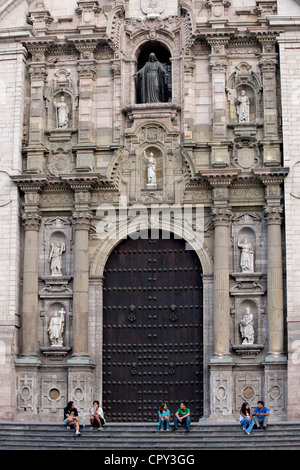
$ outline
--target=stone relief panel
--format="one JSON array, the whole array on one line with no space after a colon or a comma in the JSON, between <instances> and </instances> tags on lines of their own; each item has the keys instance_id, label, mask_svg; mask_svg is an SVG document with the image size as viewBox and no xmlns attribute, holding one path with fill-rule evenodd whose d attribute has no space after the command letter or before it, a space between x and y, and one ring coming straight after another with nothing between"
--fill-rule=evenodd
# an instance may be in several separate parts
<instances>
[{"instance_id":1,"label":"stone relief panel","mask_svg":"<svg viewBox=\"0 0 300 470\"><path fill-rule=\"evenodd\" d=\"M29 414L36 415L38 410L38 395L36 392L38 388L38 383L37 374L29 372L22 372L17 375L17 413L24 413Z\"/></svg>"},{"instance_id":2,"label":"stone relief panel","mask_svg":"<svg viewBox=\"0 0 300 470\"><path fill-rule=\"evenodd\" d=\"M74 157L72 152L70 148L59 147L50 151L48 158L48 170L50 174L54 176L59 176L60 174L64 174L73 173L75 165L74 161Z\"/></svg>"},{"instance_id":3,"label":"stone relief panel","mask_svg":"<svg viewBox=\"0 0 300 470\"><path fill-rule=\"evenodd\" d=\"M236 374L234 378L235 385L234 410L238 415L243 402L247 401L252 409L257 406L257 401L262 399L263 393L263 375L261 371L255 369L245 372L241 372Z\"/></svg>"},{"instance_id":4,"label":"stone relief panel","mask_svg":"<svg viewBox=\"0 0 300 470\"><path fill-rule=\"evenodd\" d=\"M253 168L261 167L262 161L259 150L258 142L255 139L239 137L240 138L236 138L233 144L232 157L232 165L237 168L247 171L251 170Z\"/></svg>"},{"instance_id":5,"label":"stone relief panel","mask_svg":"<svg viewBox=\"0 0 300 470\"><path fill-rule=\"evenodd\" d=\"M65 372L59 371L52 372L44 373L41 379L41 396L40 413L42 418L48 421L52 419L54 421L60 421L61 417L62 409L65 407L68 400L67 389L67 377Z\"/></svg>"}]
</instances>

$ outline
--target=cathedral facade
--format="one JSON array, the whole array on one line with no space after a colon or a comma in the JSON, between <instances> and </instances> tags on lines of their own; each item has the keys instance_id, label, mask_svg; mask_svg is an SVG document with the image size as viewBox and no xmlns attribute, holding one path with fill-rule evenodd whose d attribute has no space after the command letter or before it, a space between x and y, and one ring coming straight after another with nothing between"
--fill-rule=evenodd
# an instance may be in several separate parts
<instances>
[{"instance_id":1,"label":"cathedral facade","mask_svg":"<svg viewBox=\"0 0 300 470\"><path fill-rule=\"evenodd\" d=\"M300 335L298 245L300 241L298 140L300 135L300 2L293 0L46 0L4 0L0 6L0 111L1 311L0 315L1 387L0 420L62 422L63 407L72 399L82 416L88 416L93 400L100 400L108 421L155 421L159 404L164 400L174 412L181 400L188 401L193 420L236 421L243 401L253 406L262 399L270 409L272 421L299 419L298 400Z\"/></svg>"}]
</instances>

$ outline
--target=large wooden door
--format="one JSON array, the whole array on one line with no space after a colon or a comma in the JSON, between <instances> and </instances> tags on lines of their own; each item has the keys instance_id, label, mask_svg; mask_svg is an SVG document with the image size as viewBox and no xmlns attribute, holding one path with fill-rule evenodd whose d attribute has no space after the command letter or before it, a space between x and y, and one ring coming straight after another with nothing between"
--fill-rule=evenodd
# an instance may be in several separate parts
<instances>
[{"instance_id":1,"label":"large wooden door","mask_svg":"<svg viewBox=\"0 0 300 470\"><path fill-rule=\"evenodd\" d=\"M192 412L192 418L199 419L202 415L203 406L202 303L202 285L201 266L195 251L186 250L184 240L172 239L128 239L121 242L109 257L104 274L103 347L103 407L109 421L156 421L160 401L167 401L173 418L181 400L186 400Z\"/></svg>"}]
</instances>

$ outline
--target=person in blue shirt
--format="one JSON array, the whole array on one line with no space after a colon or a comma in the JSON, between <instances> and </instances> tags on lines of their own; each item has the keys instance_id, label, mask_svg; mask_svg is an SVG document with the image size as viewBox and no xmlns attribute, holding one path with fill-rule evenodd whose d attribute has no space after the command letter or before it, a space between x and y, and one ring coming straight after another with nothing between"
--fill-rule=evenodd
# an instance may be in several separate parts
<instances>
[{"instance_id":1,"label":"person in blue shirt","mask_svg":"<svg viewBox=\"0 0 300 470\"><path fill-rule=\"evenodd\" d=\"M262 401L258 401L258 406L253 412L253 418L255 422L257 428L259 428L262 426L263 429L266 430L268 421L268 417L270 413L268 408L264 406L264 402Z\"/></svg>"},{"instance_id":2,"label":"person in blue shirt","mask_svg":"<svg viewBox=\"0 0 300 470\"><path fill-rule=\"evenodd\" d=\"M158 427L159 430L165 430L163 429L169 430L170 416L170 412L168 408L166 403L161 403L160 408L158 411L159 420Z\"/></svg>"}]
</instances>

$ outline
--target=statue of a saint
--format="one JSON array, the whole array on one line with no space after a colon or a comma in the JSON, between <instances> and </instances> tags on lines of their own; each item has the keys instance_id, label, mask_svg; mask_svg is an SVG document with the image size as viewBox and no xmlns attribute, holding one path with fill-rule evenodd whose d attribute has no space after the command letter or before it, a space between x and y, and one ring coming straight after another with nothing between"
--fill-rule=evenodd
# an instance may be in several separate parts
<instances>
[{"instance_id":1,"label":"statue of a saint","mask_svg":"<svg viewBox=\"0 0 300 470\"><path fill-rule=\"evenodd\" d=\"M147 168L147 183L150 184L156 184L156 161L154 156L152 152L151 151L149 157L147 157L145 150L144 152L144 156L147 160L148 161Z\"/></svg>"},{"instance_id":2,"label":"statue of a saint","mask_svg":"<svg viewBox=\"0 0 300 470\"><path fill-rule=\"evenodd\" d=\"M62 334L63 336L64 322L64 313L65 313L63 309L62 308L59 312L55 311L49 323L48 331L51 344L51 346L62 346L63 344L63 339Z\"/></svg>"},{"instance_id":3,"label":"statue of a saint","mask_svg":"<svg viewBox=\"0 0 300 470\"><path fill-rule=\"evenodd\" d=\"M165 102L168 100L167 85L168 74L162 65L157 59L154 53L151 53L149 57L149 61L134 75L138 100L139 103Z\"/></svg>"},{"instance_id":4,"label":"statue of a saint","mask_svg":"<svg viewBox=\"0 0 300 470\"><path fill-rule=\"evenodd\" d=\"M249 122L250 118L250 102L248 97L246 94L245 90L242 90L237 100L237 109L238 121L241 122Z\"/></svg>"},{"instance_id":5,"label":"statue of a saint","mask_svg":"<svg viewBox=\"0 0 300 470\"><path fill-rule=\"evenodd\" d=\"M51 251L48 260L51 264L50 263L51 274L54 276L58 276L62 275L62 255L64 251L65 253L65 245L62 241L58 240L57 241L51 244Z\"/></svg>"},{"instance_id":6,"label":"statue of a saint","mask_svg":"<svg viewBox=\"0 0 300 470\"><path fill-rule=\"evenodd\" d=\"M57 103L55 99L54 101L54 105L56 109L57 121L57 127L60 128L66 128L68 127L68 123L69 117L68 119L69 114L69 110L67 104L66 105L64 96L61 96L60 100L61 101Z\"/></svg>"},{"instance_id":7,"label":"statue of a saint","mask_svg":"<svg viewBox=\"0 0 300 470\"><path fill-rule=\"evenodd\" d=\"M240 323L240 331L242 338L243 339L242 344L254 344L254 337L253 320L253 316L251 312L249 307L246 307L245 313L243 318Z\"/></svg>"},{"instance_id":8,"label":"statue of a saint","mask_svg":"<svg viewBox=\"0 0 300 470\"><path fill-rule=\"evenodd\" d=\"M245 236L242 242L238 242L238 247L241 248L241 253L240 264L242 272L254 272L254 251L251 243L248 242L248 238L246 237Z\"/></svg>"}]
</instances>

